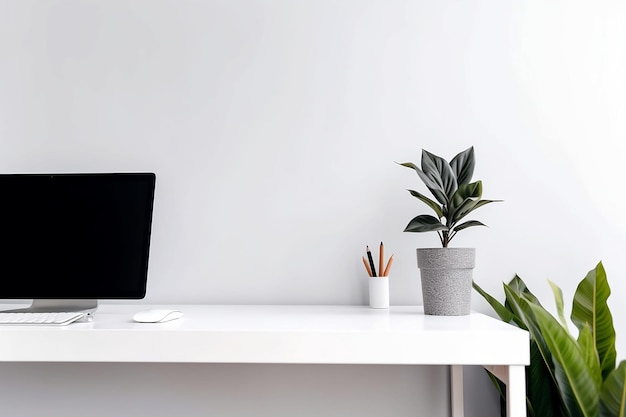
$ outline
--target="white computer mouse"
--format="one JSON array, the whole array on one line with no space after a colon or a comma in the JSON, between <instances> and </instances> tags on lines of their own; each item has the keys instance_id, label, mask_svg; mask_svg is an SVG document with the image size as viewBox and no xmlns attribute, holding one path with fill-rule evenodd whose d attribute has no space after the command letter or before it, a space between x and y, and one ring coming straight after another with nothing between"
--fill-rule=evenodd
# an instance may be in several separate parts
<instances>
[{"instance_id":1,"label":"white computer mouse","mask_svg":"<svg viewBox=\"0 0 626 417\"><path fill-rule=\"evenodd\" d=\"M144 323L160 323L178 319L184 315L181 311L172 309L153 309L151 310L141 311L137 313L133 316L133 320L137 322Z\"/></svg>"}]
</instances>

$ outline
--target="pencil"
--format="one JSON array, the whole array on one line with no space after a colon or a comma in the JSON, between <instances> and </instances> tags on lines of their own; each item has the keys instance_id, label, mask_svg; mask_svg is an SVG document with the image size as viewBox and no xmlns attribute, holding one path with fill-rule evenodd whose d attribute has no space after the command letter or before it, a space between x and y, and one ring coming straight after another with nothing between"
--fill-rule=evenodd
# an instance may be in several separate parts
<instances>
[{"instance_id":1,"label":"pencil","mask_svg":"<svg viewBox=\"0 0 626 417\"><path fill-rule=\"evenodd\" d=\"M370 266L371 268L372 276L375 277L377 276L375 267L370 249L369 250L369 246L366 246L366 250L369 261Z\"/></svg>"},{"instance_id":2,"label":"pencil","mask_svg":"<svg viewBox=\"0 0 626 417\"><path fill-rule=\"evenodd\" d=\"M369 276L372 277L372 272L369 265L368 264L364 256L362 256L362 259L365 267L367 271Z\"/></svg>"},{"instance_id":3,"label":"pencil","mask_svg":"<svg viewBox=\"0 0 626 417\"><path fill-rule=\"evenodd\" d=\"M384 262L384 248L382 240L379 247L379 271L381 275L379 276L384 276L383 273L384 269L385 271Z\"/></svg>"},{"instance_id":4,"label":"pencil","mask_svg":"<svg viewBox=\"0 0 626 417\"><path fill-rule=\"evenodd\" d=\"M394 256L393 254L392 254L388 261L387 265L384 271L383 276L388 276L390 268L393 262Z\"/></svg>"}]
</instances>

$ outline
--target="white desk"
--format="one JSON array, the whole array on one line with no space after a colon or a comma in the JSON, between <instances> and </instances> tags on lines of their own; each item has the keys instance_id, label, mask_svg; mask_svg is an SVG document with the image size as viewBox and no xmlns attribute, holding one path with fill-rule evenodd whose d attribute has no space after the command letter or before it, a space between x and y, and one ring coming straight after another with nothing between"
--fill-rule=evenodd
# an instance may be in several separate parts
<instances>
[{"instance_id":1,"label":"white desk","mask_svg":"<svg viewBox=\"0 0 626 417\"><path fill-rule=\"evenodd\" d=\"M192 305L178 306L186 314L182 319L160 324L140 324L132 321L133 313L152 307L144 305L101 305L92 322L59 327L45 326L0 326L0 361L9 362L159 362L182 363L264 363L287 364L382 364L451 365L452 417L463 417L463 365L483 365L507 384L508 417L526 417L524 366L529 364L529 337L527 332L484 315L473 313L469 316L453 317L424 316L421 307L392 307L388 310L376 310L361 306L208 306Z\"/></svg>"}]
</instances>

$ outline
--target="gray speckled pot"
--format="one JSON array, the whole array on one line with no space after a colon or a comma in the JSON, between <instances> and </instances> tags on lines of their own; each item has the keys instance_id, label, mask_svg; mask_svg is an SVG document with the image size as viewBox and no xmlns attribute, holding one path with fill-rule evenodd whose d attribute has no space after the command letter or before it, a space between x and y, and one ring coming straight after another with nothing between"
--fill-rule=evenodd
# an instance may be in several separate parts
<instances>
[{"instance_id":1,"label":"gray speckled pot","mask_svg":"<svg viewBox=\"0 0 626 417\"><path fill-rule=\"evenodd\" d=\"M420 271L425 315L453 316L468 315L470 311L473 270L475 262L475 248L418 248L417 253L417 260Z\"/></svg>"}]
</instances>

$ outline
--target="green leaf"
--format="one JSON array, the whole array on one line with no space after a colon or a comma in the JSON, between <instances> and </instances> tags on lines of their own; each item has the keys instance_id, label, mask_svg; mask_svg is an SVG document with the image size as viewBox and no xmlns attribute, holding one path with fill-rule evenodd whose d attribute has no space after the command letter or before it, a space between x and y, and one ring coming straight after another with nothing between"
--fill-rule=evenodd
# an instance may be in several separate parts
<instances>
[{"instance_id":1,"label":"green leaf","mask_svg":"<svg viewBox=\"0 0 626 417\"><path fill-rule=\"evenodd\" d=\"M587 325L590 326L594 342L599 358L603 379L615 368L616 357L615 340L616 336L611 313L607 303L610 292L605 270L601 262L595 268L591 270L583 280L579 283L574 296L571 318L580 331Z\"/></svg>"},{"instance_id":2,"label":"green leaf","mask_svg":"<svg viewBox=\"0 0 626 417\"><path fill-rule=\"evenodd\" d=\"M473 175L475 164L475 159L474 150L473 146L460 153L453 158L450 163L451 168L453 172L457 179L458 186L461 187L461 185L466 184L470 182Z\"/></svg>"},{"instance_id":3,"label":"green leaf","mask_svg":"<svg viewBox=\"0 0 626 417\"><path fill-rule=\"evenodd\" d=\"M473 220L472 221L468 221L461 224L457 225L450 230L453 231L457 232L466 228L476 226L487 226L481 222Z\"/></svg>"},{"instance_id":4,"label":"green leaf","mask_svg":"<svg viewBox=\"0 0 626 417\"><path fill-rule=\"evenodd\" d=\"M577 341L579 347L583 355L585 361L590 372L589 373L597 387L599 392L602 382L602 376L600 368L600 365L593 338L591 329L589 325L586 325L579 333Z\"/></svg>"},{"instance_id":5,"label":"green leaf","mask_svg":"<svg viewBox=\"0 0 626 417\"><path fill-rule=\"evenodd\" d=\"M552 379L553 365L548 366L544 361L540 351L536 342L532 340L530 346L530 365L526 367L526 373L528 405L529 412L532 408L532 414L536 417L543 417L566 416L565 407L562 401L556 382Z\"/></svg>"},{"instance_id":6,"label":"green leaf","mask_svg":"<svg viewBox=\"0 0 626 417\"><path fill-rule=\"evenodd\" d=\"M477 283L473 281L472 284L473 288L487 301L494 310L501 320L507 323L511 323L513 319L513 313L502 304L496 299L490 295L480 287Z\"/></svg>"},{"instance_id":7,"label":"green leaf","mask_svg":"<svg viewBox=\"0 0 626 417\"><path fill-rule=\"evenodd\" d=\"M453 196L450 203L451 216L453 223L456 223L471 212L487 204L495 202L499 202L502 200L481 200L482 192L482 181L477 181L475 182L462 185Z\"/></svg>"},{"instance_id":8,"label":"green leaf","mask_svg":"<svg viewBox=\"0 0 626 417\"><path fill-rule=\"evenodd\" d=\"M423 173L434 182L438 184L445 193L448 200L451 198L458 188L456 178L448 162L444 159L423 149L422 154L421 165Z\"/></svg>"},{"instance_id":9,"label":"green leaf","mask_svg":"<svg viewBox=\"0 0 626 417\"><path fill-rule=\"evenodd\" d=\"M473 183L467 183L460 185L454 195L454 199L459 202L461 202L468 198L480 198L482 195L483 186L482 188L482 181L479 180Z\"/></svg>"},{"instance_id":10,"label":"green leaf","mask_svg":"<svg viewBox=\"0 0 626 417\"><path fill-rule=\"evenodd\" d=\"M515 275L513 279L509 283L508 285L513 292L519 296L524 296L524 298L528 300L534 304L541 305L537 297L530 291L525 283L519 275Z\"/></svg>"},{"instance_id":11,"label":"green leaf","mask_svg":"<svg viewBox=\"0 0 626 417\"><path fill-rule=\"evenodd\" d=\"M412 190L407 190L411 193L410 194L417 198L426 204L432 209L433 209L439 218L442 218L444 215L442 209L437 203L420 193L416 191Z\"/></svg>"},{"instance_id":12,"label":"green leaf","mask_svg":"<svg viewBox=\"0 0 626 417\"><path fill-rule=\"evenodd\" d=\"M626 417L626 361L621 361L618 367L609 373L602 386L600 394L600 398L599 417Z\"/></svg>"},{"instance_id":13,"label":"green leaf","mask_svg":"<svg viewBox=\"0 0 626 417\"><path fill-rule=\"evenodd\" d=\"M441 204L445 205L449 204L449 200L446 194L440 181L435 181L428 176L418 167L414 163L410 162L407 162L398 164L415 170L418 175L422 181L437 200Z\"/></svg>"},{"instance_id":14,"label":"green leaf","mask_svg":"<svg viewBox=\"0 0 626 417\"><path fill-rule=\"evenodd\" d=\"M506 304L513 312L518 320L523 324L518 326L529 331L531 338L536 344L547 370L552 384L557 386L557 381L554 372L554 366L552 358L552 354L537 323L536 317L530 305L535 305L540 308L543 309L534 295L523 286L523 290L518 293L509 285L505 285L504 288L507 300ZM511 282L518 285L524 284L520 277L516 276Z\"/></svg>"},{"instance_id":15,"label":"green leaf","mask_svg":"<svg viewBox=\"0 0 626 417\"><path fill-rule=\"evenodd\" d=\"M496 202L501 202L504 200L478 200L475 205L472 209L471 211L475 210L487 204L488 204Z\"/></svg>"},{"instance_id":16,"label":"green leaf","mask_svg":"<svg viewBox=\"0 0 626 417\"><path fill-rule=\"evenodd\" d=\"M506 301L503 305L487 294L474 283L474 287L507 322L512 322L529 331L531 338L531 363L526 367L527 387L527 403L529 416L538 417L566 416L571 417L626 417L626 362L620 363L618 369L611 369L606 365L615 362L614 330L611 316L606 302L610 293L603 266L600 262L580 283L575 294L571 317L579 330L577 339L568 332L564 311L563 294L558 286L549 280L557 307L558 319L543 308L520 277L515 276L508 285L504 285ZM602 347L604 339L609 339L608 349Z\"/></svg>"},{"instance_id":17,"label":"green leaf","mask_svg":"<svg viewBox=\"0 0 626 417\"><path fill-rule=\"evenodd\" d=\"M597 417L599 392L595 379L588 367L585 356L574 339L552 315L543 308L533 304L529 304L537 320L537 324L552 355L557 383L562 393L567 409L572 417Z\"/></svg>"},{"instance_id":18,"label":"green leaf","mask_svg":"<svg viewBox=\"0 0 626 417\"><path fill-rule=\"evenodd\" d=\"M452 197L450 205L457 211L463 204L467 204L474 201L482 196L482 181L477 181L473 183L467 183L460 186L457 190Z\"/></svg>"},{"instance_id":19,"label":"green leaf","mask_svg":"<svg viewBox=\"0 0 626 417\"><path fill-rule=\"evenodd\" d=\"M517 295L509 285L504 284L504 290L506 299L505 306L513 312L518 327L529 331L531 339L538 343L542 355L547 363L551 363L550 354L539 330L536 326L534 320L534 315L528 306L529 301L524 299L521 294Z\"/></svg>"},{"instance_id":20,"label":"green leaf","mask_svg":"<svg viewBox=\"0 0 626 417\"><path fill-rule=\"evenodd\" d=\"M503 200L477 200L467 199L462 203L460 207L455 208L452 216L454 222L457 222L466 216L473 211L487 204L495 202L499 202Z\"/></svg>"},{"instance_id":21,"label":"green leaf","mask_svg":"<svg viewBox=\"0 0 626 417\"><path fill-rule=\"evenodd\" d=\"M501 417L507 417L506 402L506 384L499 379L493 374L487 370L485 370L488 376L491 380L499 395L500 399L500 411ZM528 411L528 415L534 417L530 409Z\"/></svg>"},{"instance_id":22,"label":"green leaf","mask_svg":"<svg viewBox=\"0 0 626 417\"><path fill-rule=\"evenodd\" d=\"M542 417L566 416L565 408L553 372L553 367L551 355L539 330L533 322L534 316L528 306L529 301L520 297L527 297L536 299L528 289L522 279L516 275L511 282L512 287L505 284L505 292L509 292L509 298L512 302L507 302L505 306L484 291L479 285L474 282L472 287L484 297L501 319L505 322L517 324L520 328L525 329L531 328L530 352L531 356L530 365L526 367L528 416ZM512 310L513 306L524 317L516 316ZM522 305L525 305L528 314L524 313Z\"/></svg>"},{"instance_id":23,"label":"green leaf","mask_svg":"<svg viewBox=\"0 0 626 417\"><path fill-rule=\"evenodd\" d=\"M416 171L420 170L421 171L419 167L417 167L414 163L410 162L407 162L403 163L398 163L399 165L407 167L415 170Z\"/></svg>"},{"instance_id":24,"label":"green leaf","mask_svg":"<svg viewBox=\"0 0 626 417\"><path fill-rule=\"evenodd\" d=\"M548 282L553 292L558 315L562 325L569 331L567 322L565 318L564 311L564 307L563 296L561 288L554 283L548 279Z\"/></svg>"},{"instance_id":25,"label":"green leaf","mask_svg":"<svg viewBox=\"0 0 626 417\"><path fill-rule=\"evenodd\" d=\"M439 221L436 217L428 215L421 215L412 219L406 227L404 232L428 232L435 231L448 230L448 228Z\"/></svg>"}]
</instances>

